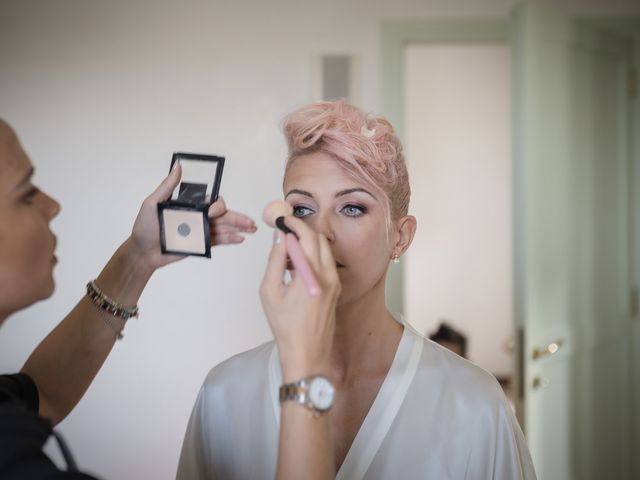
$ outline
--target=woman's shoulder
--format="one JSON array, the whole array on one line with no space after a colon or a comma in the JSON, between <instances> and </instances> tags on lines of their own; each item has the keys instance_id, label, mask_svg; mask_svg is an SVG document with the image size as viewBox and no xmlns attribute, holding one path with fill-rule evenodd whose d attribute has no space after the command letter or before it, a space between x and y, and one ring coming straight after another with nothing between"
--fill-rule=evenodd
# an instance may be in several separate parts
<instances>
[{"instance_id":1,"label":"woman's shoulder","mask_svg":"<svg viewBox=\"0 0 640 480\"><path fill-rule=\"evenodd\" d=\"M225 360L211 369L206 378L203 387L206 388L211 388L215 386L239 384L247 385L256 380L266 377L271 356L275 348L275 341L269 341L247 351L235 355Z\"/></svg>"},{"instance_id":2,"label":"woman's shoulder","mask_svg":"<svg viewBox=\"0 0 640 480\"><path fill-rule=\"evenodd\" d=\"M475 404L479 406L490 404L503 406L507 403L501 386L493 375L479 366L414 331L417 340L423 343L422 353L418 369L418 377L429 383L431 389L436 384L441 392L450 395L459 401L465 402L469 406Z\"/></svg>"}]
</instances>

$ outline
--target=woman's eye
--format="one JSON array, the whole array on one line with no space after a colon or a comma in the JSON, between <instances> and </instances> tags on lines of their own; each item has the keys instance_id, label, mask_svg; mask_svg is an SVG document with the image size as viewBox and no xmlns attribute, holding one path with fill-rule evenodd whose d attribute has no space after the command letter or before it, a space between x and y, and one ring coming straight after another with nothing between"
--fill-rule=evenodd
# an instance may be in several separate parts
<instances>
[{"instance_id":1,"label":"woman's eye","mask_svg":"<svg viewBox=\"0 0 640 480\"><path fill-rule=\"evenodd\" d=\"M301 206L294 206L293 209L293 214L295 217L302 218L307 216L313 213L313 212L314 211L307 207Z\"/></svg>"},{"instance_id":2,"label":"woman's eye","mask_svg":"<svg viewBox=\"0 0 640 480\"><path fill-rule=\"evenodd\" d=\"M27 204L31 204L36 196L39 192L39 190L37 187L33 187L23 196L22 201Z\"/></svg>"},{"instance_id":3,"label":"woman's eye","mask_svg":"<svg viewBox=\"0 0 640 480\"><path fill-rule=\"evenodd\" d=\"M366 208L356 205L347 205L341 210L348 216L353 217L357 217L362 215L366 212Z\"/></svg>"}]
</instances>

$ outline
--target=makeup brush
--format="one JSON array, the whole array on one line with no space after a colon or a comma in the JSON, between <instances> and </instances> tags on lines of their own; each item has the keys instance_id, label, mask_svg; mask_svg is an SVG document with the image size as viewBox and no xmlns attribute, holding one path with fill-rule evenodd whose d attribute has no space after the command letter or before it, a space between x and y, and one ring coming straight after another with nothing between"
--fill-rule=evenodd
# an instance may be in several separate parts
<instances>
[{"instance_id":1,"label":"makeup brush","mask_svg":"<svg viewBox=\"0 0 640 480\"><path fill-rule=\"evenodd\" d=\"M284 216L292 216L293 212L292 206L282 200L274 200L267 205L263 212L263 219L265 223L273 228L277 228L285 233L285 247L294 266L297 272L301 277L308 291L311 296L316 296L320 294L320 288L296 235L284 222Z\"/></svg>"}]
</instances>

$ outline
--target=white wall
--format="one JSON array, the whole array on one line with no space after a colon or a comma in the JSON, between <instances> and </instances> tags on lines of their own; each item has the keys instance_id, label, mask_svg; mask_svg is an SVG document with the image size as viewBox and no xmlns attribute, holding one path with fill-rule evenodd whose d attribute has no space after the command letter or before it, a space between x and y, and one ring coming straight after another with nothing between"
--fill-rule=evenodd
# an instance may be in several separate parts
<instances>
[{"instance_id":1,"label":"white wall","mask_svg":"<svg viewBox=\"0 0 640 480\"><path fill-rule=\"evenodd\" d=\"M350 53L360 57L362 68L362 106L376 111L380 104L379 26L381 19L506 16L514 0L366 0L313 2L304 0L108 0L0 0L0 114L15 127L38 169L35 181L61 201L64 209L53 225L59 239L57 278L58 288L53 298L10 319L0 330L0 371L17 371L33 348L82 295L86 280L95 277L114 249L126 237L141 199L162 179L169 165L171 151L182 150L223 154L228 157L221 192L230 206L259 218L264 203L278 195L285 148L277 128L281 117L295 106L312 100L311 64L314 53ZM271 239L269 230L264 228L241 247L216 249L211 262L194 258L157 273L141 300L142 317L131 324L82 402L61 426L82 466L109 479L173 478L186 421L199 386L210 367L232 354L270 338L256 294ZM605 6L613 11L636 0L612 0ZM591 10L602 8L600 0L590 0Z\"/></svg>"},{"instance_id":2,"label":"white wall","mask_svg":"<svg viewBox=\"0 0 640 480\"><path fill-rule=\"evenodd\" d=\"M513 336L512 300L511 143L510 50L506 44L437 44L433 45L411 45L405 48L405 113L406 145L412 189L412 210L419 223L415 239L405 262L404 294L406 318L423 333L430 334L445 320L468 337L468 358L496 375L507 376L512 373L512 357L505 347Z\"/></svg>"}]
</instances>

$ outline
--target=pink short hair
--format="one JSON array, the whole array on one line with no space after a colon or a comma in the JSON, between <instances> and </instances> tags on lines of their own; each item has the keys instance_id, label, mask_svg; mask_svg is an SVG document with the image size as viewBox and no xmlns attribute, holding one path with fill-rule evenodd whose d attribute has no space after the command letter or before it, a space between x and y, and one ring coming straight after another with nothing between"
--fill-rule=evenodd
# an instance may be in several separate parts
<instances>
[{"instance_id":1,"label":"pink short hair","mask_svg":"<svg viewBox=\"0 0 640 480\"><path fill-rule=\"evenodd\" d=\"M311 103L285 116L283 130L289 147L289 156L284 173L298 157L319 151L334 157L346 172L382 195L387 224L407 214L411 194L402 145L391 124L383 117L370 115L344 101Z\"/></svg>"}]
</instances>

